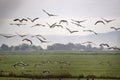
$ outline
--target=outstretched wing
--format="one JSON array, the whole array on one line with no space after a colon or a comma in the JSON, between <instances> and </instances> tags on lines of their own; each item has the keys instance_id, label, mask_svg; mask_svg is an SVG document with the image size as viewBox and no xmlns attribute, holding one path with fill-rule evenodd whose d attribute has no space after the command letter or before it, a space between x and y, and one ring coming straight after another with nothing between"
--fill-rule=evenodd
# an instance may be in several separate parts
<instances>
[{"instance_id":1,"label":"outstretched wing","mask_svg":"<svg viewBox=\"0 0 120 80\"><path fill-rule=\"evenodd\" d=\"M39 19L39 17L32 19L28 17L27 19L28 19L32 22L37 21L35 20Z\"/></svg>"},{"instance_id":2,"label":"outstretched wing","mask_svg":"<svg viewBox=\"0 0 120 80\"><path fill-rule=\"evenodd\" d=\"M33 44L31 40L26 38L21 41L27 41L31 43L32 44Z\"/></svg>"},{"instance_id":3,"label":"outstretched wing","mask_svg":"<svg viewBox=\"0 0 120 80\"><path fill-rule=\"evenodd\" d=\"M21 21L28 21L28 20L23 18Z\"/></svg>"},{"instance_id":4,"label":"outstretched wing","mask_svg":"<svg viewBox=\"0 0 120 80\"><path fill-rule=\"evenodd\" d=\"M38 16L37 18L35 18L31 21L33 22L37 20L38 18L39 20Z\"/></svg>"},{"instance_id":5,"label":"outstretched wing","mask_svg":"<svg viewBox=\"0 0 120 80\"><path fill-rule=\"evenodd\" d=\"M47 12L47 11L43 9L43 13L44 12L49 16L56 16L58 15L51 14Z\"/></svg>"},{"instance_id":6,"label":"outstretched wing","mask_svg":"<svg viewBox=\"0 0 120 80\"><path fill-rule=\"evenodd\" d=\"M60 20L59 24L63 23L62 22L67 24L68 26L68 21L66 20Z\"/></svg>"},{"instance_id":7,"label":"outstretched wing","mask_svg":"<svg viewBox=\"0 0 120 80\"><path fill-rule=\"evenodd\" d=\"M21 20L17 18L18 19L14 19L13 21L17 21L21 22Z\"/></svg>"},{"instance_id":8,"label":"outstretched wing","mask_svg":"<svg viewBox=\"0 0 120 80\"><path fill-rule=\"evenodd\" d=\"M101 23L105 25L106 24L102 21L96 21L94 25L99 24L97 23Z\"/></svg>"},{"instance_id":9,"label":"outstretched wing","mask_svg":"<svg viewBox=\"0 0 120 80\"><path fill-rule=\"evenodd\" d=\"M65 28L71 33L78 32L80 32L76 30L72 31L68 28Z\"/></svg>"}]
</instances>

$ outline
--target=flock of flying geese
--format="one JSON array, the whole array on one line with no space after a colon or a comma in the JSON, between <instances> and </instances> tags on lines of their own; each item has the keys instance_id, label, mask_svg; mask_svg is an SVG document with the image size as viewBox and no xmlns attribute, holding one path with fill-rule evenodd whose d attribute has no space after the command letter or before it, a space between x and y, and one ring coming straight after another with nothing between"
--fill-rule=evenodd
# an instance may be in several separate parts
<instances>
[{"instance_id":1,"label":"flock of flying geese","mask_svg":"<svg viewBox=\"0 0 120 80\"><path fill-rule=\"evenodd\" d=\"M120 50L120 48L116 47L112 47L108 44L104 43L100 43L102 44L99 44L99 46L104 48L107 47L107 49ZM96 44L90 41L87 41L81 44L89 44L96 45Z\"/></svg>"},{"instance_id":2,"label":"flock of flying geese","mask_svg":"<svg viewBox=\"0 0 120 80\"><path fill-rule=\"evenodd\" d=\"M64 20L60 20L59 23L56 22L52 24L46 23L46 25L44 24L40 24L38 23L30 27L32 28L38 26L43 26L41 27L49 26L49 28L53 28L58 27L64 28L63 24L62 26L63 23L67 25L69 25L68 21L63 19ZM16 25L20 27L20 26L27 25L22 23L25 22L29 21L33 23L40 18L38 17L37 17L33 19L32 19L28 17L26 18L19 19L17 18L12 21L16 22L20 22L18 23L10 23L10 25ZM84 28L83 32L90 32L96 35L99 34L93 30L85 30L85 26L83 26L80 24L84 22L88 20L77 20L71 19L72 22L71 23L82 28ZM24 35L23 35L16 33L16 35L13 35L9 36L11 35L7 36L9 35L0 34L2 36L7 38L11 38L16 36L17 35L23 38L22 42L23 41L27 41L31 43L29 44L33 44L32 40L31 40L27 38L25 38L24 37L28 36L26 35L28 34ZM94 25L101 24L105 25L105 24L115 21L115 19L112 19L108 20L101 17L101 20L96 21L94 24ZM42 43L44 43L49 42L45 40L47 39L41 35L34 35L30 37L35 37ZM42 11L50 17L54 16L58 16L59 15L52 14L43 9ZM106 46L110 48L108 49L115 49L120 50L120 49L115 47L111 47L107 44L102 43L102 44L99 45L102 46ZM66 27L65 29L68 31L69 31L70 34L75 33L80 31L76 30L72 30ZM109 27L112 29L116 30L116 31L120 30L120 28L113 27ZM92 42L88 41L87 43L92 44L90 43L94 44Z\"/></svg>"}]
</instances>

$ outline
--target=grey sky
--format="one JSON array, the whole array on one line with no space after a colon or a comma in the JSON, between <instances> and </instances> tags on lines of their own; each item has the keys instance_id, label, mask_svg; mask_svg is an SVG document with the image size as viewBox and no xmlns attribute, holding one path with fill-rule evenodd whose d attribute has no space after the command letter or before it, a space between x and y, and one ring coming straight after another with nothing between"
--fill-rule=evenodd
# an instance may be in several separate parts
<instances>
[{"instance_id":1,"label":"grey sky","mask_svg":"<svg viewBox=\"0 0 120 80\"><path fill-rule=\"evenodd\" d=\"M49 11L57 14L63 16L73 16L77 17L76 16L80 17L83 16L87 17L91 17L108 16L106 17L111 16L119 16L120 14L120 0L0 0L0 17L9 17L9 16L13 17L30 16L40 16L40 17L44 16L41 11L41 9L45 9ZM13 14L12 16L10 15Z\"/></svg>"},{"instance_id":2,"label":"grey sky","mask_svg":"<svg viewBox=\"0 0 120 80\"><path fill-rule=\"evenodd\" d=\"M18 9L18 8L20 5L21 1L19 0L0 0L0 18L6 18L10 16L12 14L13 14L16 9Z\"/></svg>"},{"instance_id":3,"label":"grey sky","mask_svg":"<svg viewBox=\"0 0 120 80\"><path fill-rule=\"evenodd\" d=\"M92 17L91 16L95 17L93 16L97 17L100 16L119 16L120 14L120 0L26 0L26 3L23 4L23 12L21 9L21 13L22 11L25 15L26 12L29 16L29 14L32 15L36 14L36 15L40 16L43 15L39 13L41 13L41 9L46 9L59 15L64 16L79 16L79 17L83 16L87 17L86 16ZM25 5L25 9L24 7Z\"/></svg>"}]
</instances>

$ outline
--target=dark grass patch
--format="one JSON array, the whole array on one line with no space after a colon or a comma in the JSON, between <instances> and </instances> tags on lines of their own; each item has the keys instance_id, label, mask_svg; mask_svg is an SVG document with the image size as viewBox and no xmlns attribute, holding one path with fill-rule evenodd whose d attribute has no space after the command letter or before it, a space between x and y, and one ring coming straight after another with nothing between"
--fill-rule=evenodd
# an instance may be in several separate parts
<instances>
[{"instance_id":1,"label":"dark grass patch","mask_svg":"<svg viewBox=\"0 0 120 80\"><path fill-rule=\"evenodd\" d=\"M40 75L26 74L22 74L24 73L18 74L13 73L15 72L11 72L8 74L4 74L2 71L0 74L0 77L7 77L20 78L27 78L40 79L46 79L50 78L48 79L55 78L59 78L57 79L66 78L72 78L70 79L74 78L81 79L81 78L90 79L94 79L92 80L97 79L120 79L120 77L115 77L111 76L113 77L109 76L101 76L91 75L83 76L85 75L73 76L71 74L67 74L55 75Z\"/></svg>"}]
</instances>

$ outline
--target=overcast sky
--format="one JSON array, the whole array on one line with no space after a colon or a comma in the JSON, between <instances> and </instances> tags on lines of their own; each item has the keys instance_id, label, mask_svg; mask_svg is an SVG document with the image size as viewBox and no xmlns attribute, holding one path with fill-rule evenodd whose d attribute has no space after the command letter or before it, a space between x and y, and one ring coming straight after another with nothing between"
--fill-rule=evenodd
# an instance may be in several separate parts
<instances>
[{"instance_id":1,"label":"overcast sky","mask_svg":"<svg viewBox=\"0 0 120 80\"><path fill-rule=\"evenodd\" d=\"M120 0L0 0L0 17L6 18L11 17L24 17L22 16L26 17L27 16L35 17L37 16L42 17L46 16L41 12L41 9L45 9L49 11L57 14L61 16L76 17L92 17L107 16L105 17L114 16L120 16Z\"/></svg>"},{"instance_id":2,"label":"overcast sky","mask_svg":"<svg viewBox=\"0 0 120 80\"><path fill-rule=\"evenodd\" d=\"M113 31L109 28L112 27L120 27L120 0L0 0L0 33L7 34L15 34L16 32L22 34L33 34L52 35L71 35L65 28L69 28L72 30L79 30L79 32L72 35L86 35L90 33L85 33L82 28L79 28L73 24L71 24L71 19L80 20L88 20L81 24L87 28L84 29L90 29L94 30L99 33L103 33ZM32 26L37 23L38 23L46 25L46 23L52 24L55 22L60 23L58 22L62 19L64 19L68 21L69 23L69 25L64 24L63 23L64 29L60 28L58 28L50 29L47 25L45 28L41 27L36 27L32 28L29 26ZM39 21L38 19L35 23L26 22L27 25L21 27L10 25L10 23L14 23L13 19L18 18L28 18L26 17L34 18L39 17ZM113 22L105 25L102 24L99 24L95 26L94 24L97 20L101 20L101 16L102 17L109 20L110 19L117 19ZM48 15L43 12L42 9L44 9L50 13L58 15L59 16L53 17L48 17Z\"/></svg>"},{"instance_id":3,"label":"overcast sky","mask_svg":"<svg viewBox=\"0 0 120 80\"><path fill-rule=\"evenodd\" d=\"M31 30L33 34L37 32L38 29L36 28L33 29L26 27L26 29L21 29L21 30L17 27L14 26L14 30L13 31L13 27L8 24L13 23L13 19L18 18L26 18L28 17L33 18L38 17L40 18L38 22L36 23L40 23L44 24L49 23L51 24L55 22L59 22L61 19L65 19L69 21L72 19L83 20L88 20L82 24L88 28L86 29L96 29L96 31L101 32L101 30L105 27L103 25L97 25L99 26L103 26L103 27L96 27L98 28L92 27L96 20L100 20L100 16L101 17L108 19L112 19L114 18L118 19L113 23L106 26L116 26L116 27L120 26L119 21L118 21L120 17L120 0L0 0L0 26L1 24L0 29L1 27L0 32L5 32L5 31L9 33L13 33L18 30L22 33L26 32L27 33L31 33ZM50 18L41 10L44 9L50 13L52 13L60 16L57 17L54 17ZM46 35L47 34L49 35L49 32L51 35L54 30L46 29L45 27L45 31L43 28L42 33ZM56 30L56 34L59 33L58 29L54 29ZM29 24L26 26L31 26L30 23L26 23ZM75 27L71 27L71 29L76 29ZM106 30L102 32L104 32L108 31L108 29L104 29ZM64 30L59 29L61 33L62 30L64 32ZM69 26L74 26L70 24ZM63 33L65 34L68 32ZM65 25L64 25L65 27L67 26ZM47 31L48 33L46 33Z\"/></svg>"}]
</instances>

